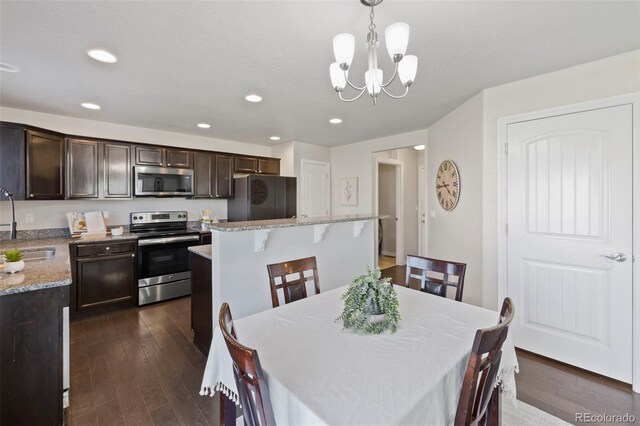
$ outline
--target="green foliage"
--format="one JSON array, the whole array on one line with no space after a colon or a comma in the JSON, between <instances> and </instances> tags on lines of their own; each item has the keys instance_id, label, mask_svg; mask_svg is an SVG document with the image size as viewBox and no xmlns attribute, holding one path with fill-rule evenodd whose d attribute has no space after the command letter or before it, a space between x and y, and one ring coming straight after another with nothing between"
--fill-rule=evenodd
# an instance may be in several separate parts
<instances>
[{"instance_id":1,"label":"green foliage","mask_svg":"<svg viewBox=\"0 0 640 426\"><path fill-rule=\"evenodd\" d=\"M18 249L9 249L11 250L6 250L3 254L4 257L6 262L17 262L21 260L23 256L22 252Z\"/></svg>"},{"instance_id":2,"label":"green foliage","mask_svg":"<svg viewBox=\"0 0 640 426\"><path fill-rule=\"evenodd\" d=\"M400 316L398 309L397 295L389 278L381 279L381 271L379 267L373 271L367 266L367 274L356 277L351 283L342 298L344 302L344 308L342 314L337 320L342 320L344 327L350 329L359 334L379 334L389 329L392 333L396 331ZM371 315L384 314L383 320L378 322L371 321ZM380 308L377 313L375 308Z\"/></svg>"}]
</instances>

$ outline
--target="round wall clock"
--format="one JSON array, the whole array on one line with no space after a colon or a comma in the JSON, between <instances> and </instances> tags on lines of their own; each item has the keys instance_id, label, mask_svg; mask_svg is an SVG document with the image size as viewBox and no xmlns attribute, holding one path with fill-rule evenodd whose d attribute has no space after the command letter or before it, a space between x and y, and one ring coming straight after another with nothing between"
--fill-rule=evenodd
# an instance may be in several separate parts
<instances>
[{"instance_id":1,"label":"round wall clock","mask_svg":"<svg viewBox=\"0 0 640 426\"><path fill-rule=\"evenodd\" d=\"M445 210L450 211L454 209L458 203L460 192L460 177L456 165L451 160L444 160L439 167L436 176L436 195L440 205Z\"/></svg>"},{"instance_id":2,"label":"round wall clock","mask_svg":"<svg viewBox=\"0 0 640 426\"><path fill-rule=\"evenodd\" d=\"M266 184L262 180L258 179L251 180L251 185L250 189L251 193L250 198L251 196L251 205L259 205L265 202L267 198L268 194L268 189Z\"/></svg>"}]
</instances>

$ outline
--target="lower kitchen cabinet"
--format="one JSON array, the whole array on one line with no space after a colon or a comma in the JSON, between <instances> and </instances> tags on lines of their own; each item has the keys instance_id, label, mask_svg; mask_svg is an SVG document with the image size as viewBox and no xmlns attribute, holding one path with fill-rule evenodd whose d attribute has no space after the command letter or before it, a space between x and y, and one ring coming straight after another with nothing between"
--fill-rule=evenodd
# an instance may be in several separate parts
<instances>
[{"instance_id":1,"label":"lower kitchen cabinet","mask_svg":"<svg viewBox=\"0 0 640 426\"><path fill-rule=\"evenodd\" d=\"M193 343L203 354L208 355L212 338L213 313L212 312L212 277L211 260L197 254L190 252L191 282L191 326L194 333L194 338Z\"/></svg>"},{"instance_id":2,"label":"lower kitchen cabinet","mask_svg":"<svg viewBox=\"0 0 640 426\"><path fill-rule=\"evenodd\" d=\"M114 243L110 242L70 245L71 262L72 272L71 311L76 314L94 312L103 312L112 309L135 305L137 301L137 280L136 241Z\"/></svg>"},{"instance_id":3,"label":"lower kitchen cabinet","mask_svg":"<svg viewBox=\"0 0 640 426\"><path fill-rule=\"evenodd\" d=\"M66 303L69 287L63 286L27 292L0 296L0 425L63 425L63 308Z\"/></svg>"}]
</instances>

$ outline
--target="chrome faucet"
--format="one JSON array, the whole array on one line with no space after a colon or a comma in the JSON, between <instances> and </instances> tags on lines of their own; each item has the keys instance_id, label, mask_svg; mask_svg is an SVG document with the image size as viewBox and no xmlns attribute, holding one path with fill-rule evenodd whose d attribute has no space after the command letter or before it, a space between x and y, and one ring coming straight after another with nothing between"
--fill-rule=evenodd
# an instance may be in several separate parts
<instances>
[{"instance_id":1,"label":"chrome faucet","mask_svg":"<svg viewBox=\"0 0 640 426\"><path fill-rule=\"evenodd\" d=\"M13 197L13 193L9 190L0 186L0 194L1 194L9 198L10 202L12 215L12 219L11 223L7 224L0 224L0 226L9 226L10 230L9 239L16 239L17 227L16 219L15 214L15 210Z\"/></svg>"}]
</instances>

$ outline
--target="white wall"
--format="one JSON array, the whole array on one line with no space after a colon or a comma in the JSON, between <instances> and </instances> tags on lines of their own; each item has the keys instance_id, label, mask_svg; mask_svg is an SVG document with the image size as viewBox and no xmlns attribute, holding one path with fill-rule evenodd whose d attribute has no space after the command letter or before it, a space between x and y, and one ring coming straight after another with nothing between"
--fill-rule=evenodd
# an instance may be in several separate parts
<instances>
[{"instance_id":1,"label":"white wall","mask_svg":"<svg viewBox=\"0 0 640 426\"><path fill-rule=\"evenodd\" d=\"M396 250L396 167L388 164L379 164L378 174L379 178L379 197L378 195L379 214L388 215L391 217L382 220L383 239L382 244L382 254L389 256L395 256Z\"/></svg>"},{"instance_id":2,"label":"white wall","mask_svg":"<svg viewBox=\"0 0 640 426\"><path fill-rule=\"evenodd\" d=\"M428 213L427 245L428 249L427 256L467 263L463 296L465 302L479 305L483 303L482 270L482 208L483 190L482 185L483 167L482 163L483 135L483 122L482 118L483 96L481 92L429 127L429 138L427 146L427 159L425 171L429 183L426 187L428 210L436 214L434 218ZM452 160L457 166L460 177L460 196L458 204L454 210L446 211L440 207L433 187L437 169L443 160Z\"/></svg>"},{"instance_id":3,"label":"white wall","mask_svg":"<svg viewBox=\"0 0 640 426\"><path fill-rule=\"evenodd\" d=\"M372 203L373 190L372 177L373 170L372 161L372 153L382 151L408 147L427 143L427 129L351 144L333 147L330 149L331 167L331 213L338 215L364 213L372 213L374 207ZM339 180L346 177L358 177L358 206L341 206L339 196Z\"/></svg>"},{"instance_id":4,"label":"white wall","mask_svg":"<svg viewBox=\"0 0 640 426\"><path fill-rule=\"evenodd\" d=\"M92 137L171 146L265 156L271 156L271 147L197 136L83 119L4 107L0 107L0 120L5 121L23 123L63 133ZM170 199L138 199L118 201L75 200L55 201L16 201L16 217L19 229L39 229L67 227L65 213L72 211L108 210L110 214L106 222L109 226L129 223L129 213L133 211L158 210L188 210L189 221L199 219L200 208L208 208L220 218L227 218L227 200L188 200L177 198ZM3 200L0 204L0 223L7 223L10 219L9 203ZM26 224L23 216L28 213L34 214L34 223Z\"/></svg>"},{"instance_id":5,"label":"white wall","mask_svg":"<svg viewBox=\"0 0 640 426\"><path fill-rule=\"evenodd\" d=\"M292 177L296 176L294 170L294 142L287 142L271 147L271 156L277 158L281 158L280 165L280 174L283 176L288 176Z\"/></svg>"},{"instance_id":6,"label":"white wall","mask_svg":"<svg viewBox=\"0 0 640 426\"><path fill-rule=\"evenodd\" d=\"M483 137L483 172L482 176L483 196L482 205L483 213L483 278L484 286L483 305L496 309L498 305L497 295L498 259L497 244L501 226L498 222L498 157L502 151L498 151L497 132L497 118L566 105L640 91L640 50L620 55L507 84L485 90L484 95L483 120L484 124Z\"/></svg>"}]
</instances>

